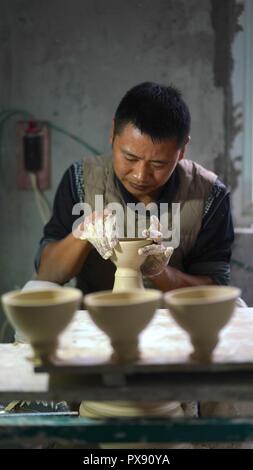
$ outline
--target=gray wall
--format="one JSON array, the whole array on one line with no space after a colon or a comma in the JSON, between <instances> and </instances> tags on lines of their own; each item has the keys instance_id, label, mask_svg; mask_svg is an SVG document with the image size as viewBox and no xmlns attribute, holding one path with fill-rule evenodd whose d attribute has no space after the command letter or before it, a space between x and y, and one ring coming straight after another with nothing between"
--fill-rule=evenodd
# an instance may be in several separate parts
<instances>
[{"instance_id":1,"label":"gray wall","mask_svg":"<svg viewBox=\"0 0 253 470\"><path fill-rule=\"evenodd\" d=\"M115 107L125 91L138 82L152 80L168 84L172 82L182 90L192 112L192 141L189 157L213 170L218 157L226 151L226 128L224 120L226 85L230 78L226 74L222 81L217 80L217 58L222 62L222 55L217 56L217 17L220 18L219 6L216 0L71 0L0 0L0 64L1 70L0 103L1 109L19 109L31 112L39 119L50 121L77 135L101 151L109 150L108 136ZM15 125L18 115L6 121L1 137L0 182L1 226L0 237L1 255L0 288L1 292L22 286L31 276L33 271L33 260L37 244L42 232L42 227L32 192L18 191L16 186ZM86 149L65 135L52 130L51 139L51 189L45 193L51 202L58 183L65 169L73 162L88 153ZM229 58L229 39L226 47L222 49L223 59ZM227 21L223 21L223 36L232 39L230 32L226 35ZM223 6L235 4L232 0L223 0ZM224 60L225 67L230 68L229 60ZM222 13L226 19L227 11L223 9Z\"/></svg>"},{"instance_id":2,"label":"gray wall","mask_svg":"<svg viewBox=\"0 0 253 470\"><path fill-rule=\"evenodd\" d=\"M238 286L242 289L242 293L243 299L247 302L249 306L253 306L253 294L252 290L253 274L253 260L252 253L253 241L253 237L252 230L242 229L236 235L233 250L231 283Z\"/></svg>"}]
</instances>

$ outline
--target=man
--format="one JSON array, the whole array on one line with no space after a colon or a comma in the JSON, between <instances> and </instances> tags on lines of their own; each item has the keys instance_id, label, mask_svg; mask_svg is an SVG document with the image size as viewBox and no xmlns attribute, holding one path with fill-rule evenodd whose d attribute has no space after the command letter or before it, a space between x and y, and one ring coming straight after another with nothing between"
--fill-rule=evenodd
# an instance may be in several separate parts
<instances>
[{"instance_id":1,"label":"man","mask_svg":"<svg viewBox=\"0 0 253 470\"><path fill-rule=\"evenodd\" d=\"M172 203L180 203L180 243L175 249L168 264L170 254L160 242L143 249L147 259L142 266L143 277L154 287L164 291L189 286L213 284L225 284L229 283L231 247L234 236L230 209L229 192L216 175L193 162L184 160L190 139L190 113L180 94L175 88L163 86L153 83L142 83L129 90L120 102L114 117L110 140L112 148L112 155L107 157L94 157L75 163L66 171L56 193L52 218L45 227L35 263L38 279L63 284L75 276L78 286L85 293L112 288L114 279L115 268L109 258L113 247L117 241L114 230L107 229L103 235L98 237L96 222L102 215L102 221L110 221L111 214L105 212L86 217L81 225L82 239L78 238L75 224L81 214L71 213L77 203L86 202L95 210L95 198L98 194L103 196L105 208L108 204L118 202L125 210L128 203L142 203L146 206L154 202L157 206L159 215L161 204L167 203L170 209ZM153 403L150 409L150 415L165 413L176 416L182 415L178 405L165 403L161 404ZM96 416L96 407L93 402L86 402L81 405L81 414L88 416ZM122 416L129 405L121 402L114 406ZM148 230L147 235L153 235Z\"/></svg>"},{"instance_id":2,"label":"man","mask_svg":"<svg viewBox=\"0 0 253 470\"><path fill-rule=\"evenodd\" d=\"M112 241L108 232L96 250L92 249L95 240L79 240L71 229L78 216L72 214L73 206L77 203L85 201L94 207L94 195L102 194L106 205L111 202L120 202L124 207L129 203L141 202L146 205L154 201L158 206L162 203L180 203L181 215L180 245L175 249L168 267L165 260L165 269L156 261L161 258L152 255L143 266L143 274L147 277L152 275L152 284L163 291L167 291L176 288L206 284L225 284L229 283L231 246L234 236L230 208L229 193L223 183L212 173L192 162L184 160L190 137L190 113L179 92L173 88L151 83L143 83L133 88L124 96L115 113L110 140L112 145L112 157L94 157L73 164L64 175L56 194L53 216L45 228L36 259L36 267L39 279L63 284L73 277L77 277L77 285L84 293L112 288L115 266L106 257L104 250ZM96 275L101 271L101 266L106 274L102 279Z\"/></svg>"}]
</instances>

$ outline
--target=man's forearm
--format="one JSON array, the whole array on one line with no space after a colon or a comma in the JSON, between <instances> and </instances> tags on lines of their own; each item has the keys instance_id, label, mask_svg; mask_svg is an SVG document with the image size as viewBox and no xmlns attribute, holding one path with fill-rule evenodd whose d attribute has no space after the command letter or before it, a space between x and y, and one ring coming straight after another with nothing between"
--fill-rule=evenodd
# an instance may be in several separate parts
<instances>
[{"instance_id":1,"label":"man's forearm","mask_svg":"<svg viewBox=\"0 0 253 470\"><path fill-rule=\"evenodd\" d=\"M214 285L215 283L211 277L205 276L195 276L184 273L177 269L170 266L168 266L161 274L152 278L151 279L155 287L159 288L162 292L166 292L171 290L180 288L187 287L202 285Z\"/></svg>"},{"instance_id":2,"label":"man's forearm","mask_svg":"<svg viewBox=\"0 0 253 470\"><path fill-rule=\"evenodd\" d=\"M42 253L40 264L37 276L37 279L50 281L63 284L77 275L80 271L84 262L92 248L88 241L75 238L72 233L62 240L49 243L44 249Z\"/></svg>"}]
</instances>

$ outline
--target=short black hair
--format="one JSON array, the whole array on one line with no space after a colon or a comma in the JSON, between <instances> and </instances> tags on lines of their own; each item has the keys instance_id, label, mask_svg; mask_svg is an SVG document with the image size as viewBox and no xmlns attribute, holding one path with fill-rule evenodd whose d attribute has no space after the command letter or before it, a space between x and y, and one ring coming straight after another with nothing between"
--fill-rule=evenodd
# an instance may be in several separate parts
<instances>
[{"instance_id":1,"label":"short black hair","mask_svg":"<svg viewBox=\"0 0 253 470\"><path fill-rule=\"evenodd\" d=\"M114 117L114 135L120 134L125 125L130 123L140 130L141 133L149 135L154 142L159 142L166 139L176 138L180 147L185 143L190 131L191 119L189 109L181 96L181 92L173 86L166 86L151 82L144 82L130 89L124 96L120 102Z\"/></svg>"}]
</instances>

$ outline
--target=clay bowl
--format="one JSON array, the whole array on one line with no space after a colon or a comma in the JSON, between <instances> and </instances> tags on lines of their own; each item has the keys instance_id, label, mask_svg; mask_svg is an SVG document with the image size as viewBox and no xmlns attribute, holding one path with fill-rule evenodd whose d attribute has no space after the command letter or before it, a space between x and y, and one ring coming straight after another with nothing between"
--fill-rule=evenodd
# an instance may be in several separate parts
<instances>
[{"instance_id":1,"label":"clay bowl","mask_svg":"<svg viewBox=\"0 0 253 470\"><path fill-rule=\"evenodd\" d=\"M138 336L142 330L146 327L154 315L157 308L159 308L162 295L159 291L152 289L133 289L133 290L117 292L104 291L86 295L84 299L86 307L93 321L101 330L107 334L110 340L113 350L112 360L119 362L134 361L138 359L140 355L138 344Z\"/></svg>"},{"instance_id":2,"label":"clay bowl","mask_svg":"<svg viewBox=\"0 0 253 470\"><path fill-rule=\"evenodd\" d=\"M144 288L143 283L142 276L140 271L140 267L145 260L145 255L138 255L138 249L151 244L154 242L152 240L144 238L125 238L120 240L114 249L113 254L110 259L116 265L117 269L115 273L115 280L113 288L113 291L126 290L138 288Z\"/></svg>"},{"instance_id":3,"label":"clay bowl","mask_svg":"<svg viewBox=\"0 0 253 470\"><path fill-rule=\"evenodd\" d=\"M2 295L2 303L6 316L13 327L21 331L33 347L35 357L33 358L38 361L46 362L52 358L56 351L58 343L58 335L63 331L73 318L75 312L80 306L82 299L82 292L74 288L65 287L61 288L42 290L13 291Z\"/></svg>"},{"instance_id":4,"label":"clay bowl","mask_svg":"<svg viewBox=\"0 0 253 470\"><path fill-rule=\"evenodd\" d=\"M235 308L236 300L239 296L241 292L239 288L228 286L200 286L196 287L184 288L167 292L164 296L165 305L169 308L170 313L179 326L183 328L189 335L194 349L191 354L191 358L198 361L207 362L211 361L212 354L219 340L219 332L230 320Z\"/></svg>"}]
</instances>

